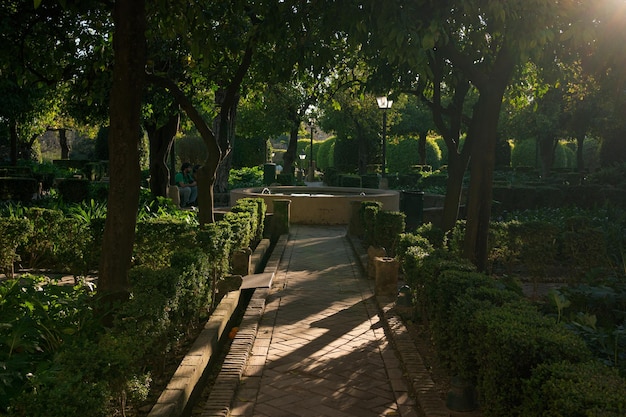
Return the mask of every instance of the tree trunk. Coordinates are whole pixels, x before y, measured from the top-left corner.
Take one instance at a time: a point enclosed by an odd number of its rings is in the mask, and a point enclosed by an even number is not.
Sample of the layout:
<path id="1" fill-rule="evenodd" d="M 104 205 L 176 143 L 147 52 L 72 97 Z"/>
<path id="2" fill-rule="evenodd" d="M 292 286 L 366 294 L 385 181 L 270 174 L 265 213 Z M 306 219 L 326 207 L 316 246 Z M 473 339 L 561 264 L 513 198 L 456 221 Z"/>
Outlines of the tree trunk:
<path id="1" fill-rule="evenodd" d="M 283 156 L 284 164 L 283 169 L 284 167 L 283 173 L 293 173 L 293 163 L 295 159 L 297 150 L 298 135 L 300 122 L 298 119 L 298 122 L 293 124 L 290 131 L 290 137 L 287 150 Z"/>
<path id="2" fill-rule="evenodd" d="M 170 181 L 170 171 L 167 165 L 167 159 L 171 149 L 174 138 L 178 130 L 180 116 L 177 112 L 175 115 L 170 116 L 165 125 L 157 127 L 156 123 L 147 124 L 145 127 L 149 138 L 150 148 L 150 188 L 153 196 L 167 197 L 167 192 Z"/>
<path id="3" fill-rule="evenodd" d="M 467 168 L 469 153 L 458 154 L 456 150 L 449 150 L 448 175 L 442 220 L 441 229 L 446 232 L 452 229 L 456 224 L 459 214 L 459 209 L 461 200 L 463 184 L 463 178 Z"/>
<path id="4" fill-rule="evenodd" d="M 115 25 L 114 42 L 114 58 L 113 81 L 110 100 L 110 129 L 109 144 L 110 184 L 98 284 L 98 289 L 105 306 L 127 298 L 129 290 L 128 276 L 135 234 L 136 216 L 139 198 L 140 184 L 139 150 L 141 106 L 146 52 L 145 30 L 146 24 L 144 0 L 116 0 L 113 15 Z"/>
<path id="5" fill-rule="evenodd" d="M 556 147 L 559 141 L 553 137 L 549 132 L 544 132 L 544 134 L 541 134 L 538 139 L 539 156 L 541 167 L 542 177 L 547 178 L 550 176 L 551 170 L 554 163 L 555 153 Z"/>
<path id="6" fill-rule="evenodd" d="M 220 100 L 216 96 L 216 103 L 222 107 L 220 113 L 214 122 L 214 133 L 218 139 L 219 144 L 225 155 L 222 159 L 218 168 L 215 185 L 217 192 L 223 193 L 228 191 L 228 181 L 233 158 L 232 150 L 235 144 L 235 128 L 238 104 L 239 102 L 239 94 L 228 88 Z M 231 98 L 228 94 L 233 95 Z"/>
<path id="7" fill-rule="evenodd" d="M 66 129 L 62 128 L 60 129 L 59 130 L 59 139 L 61 150 L 61 160 L 65 160 L 69 159 L 70 147 L 67 138 Z"/>
<path id="8" fill-rule="evenodd" d="M 198 205 L 199 211 L 198 218 L 201 225 L 214 222 L 213 205 L 214 201 L 213 196 L 213 187 L 215 183 L 217 169 L 222 158 L 222 153 L 216 137 L 211 129 L 191 101 L 178 86 L 176 83 L 169 79 L 164 78 L 149 74 L 147 77 L 149 82 L 166 89 L 170 92 L 176 101 L 185 112 L 200 134 L 207 149 L 207 158 L 202 167 L 198 170 L 196 178 L 198 185 Z"/>
<path id="9" fill-rule="evenodd" d="M 487 242 L 492 202 L 493 174 L 495 163 L 495 158 L 497 135 L 497 127 L 503 94 L 507 83 L 499 84 L 493 85 L 482 90 L 473 116 L 467 140 L 471 137 L 472 143 L 470 170 L 471 174 L 467 212 L 467 219 L 464 246 L 464 256 L 474 263 L 480 271 L 485 271 L 487 264 L 488 247 Z"/>

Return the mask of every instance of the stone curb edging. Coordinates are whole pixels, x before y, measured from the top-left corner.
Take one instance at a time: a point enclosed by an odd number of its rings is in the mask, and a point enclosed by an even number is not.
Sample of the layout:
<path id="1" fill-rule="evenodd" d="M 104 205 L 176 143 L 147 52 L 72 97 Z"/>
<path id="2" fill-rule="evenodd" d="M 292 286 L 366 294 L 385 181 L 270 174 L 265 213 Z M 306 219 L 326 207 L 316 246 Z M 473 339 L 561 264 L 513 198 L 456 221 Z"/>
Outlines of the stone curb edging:
<path id="1" fill-rule="evenodd" d="M 202 417 L 225 417 L 229 415 L 245 367 L 251 352 L 257 333 L 258 327 L 264 312 L 266 300 L 270 293 L 270 289 L 262 288 L 256 288 L 251 298 L 238 331 L 224 360 L 223 366 L 216 379 L 208 399 L 202 408 Z M 272 272 L 276 273 L 288 240 L 288 235 L 281 235 L 264 268 L 264 273 Z"/>
<path id="2" fill-rule="evenodd" d="M 378 309 L 386 334 L 388 334 L 402 365 L 412 395 L 416 399 L 422 414 L 427 417 L 449 417 L 450 413 L 444 402 L 435 390 L 435 385 L 426 366 L 405 325 L 394 309 L 395 300 L 391 301 L 389 297 L 375 297 Z M 362 271 L 367 271 L 367 254 L 360 241 L 352 236 L 346 235 Z"/>
<path id="3" fill-rule="evenodd" d="M 219 352 L 219 343 L 242 299 L 240 289 L 228 293 L 224 296 L 185 356 L 168 384 L 149 413 L 147 417 L 180 417 L 187 408 L 191 397 L 211 361 Z M 221 410 L 227 413 L 248 355 L 256 335 L 256 326 L 263 312 L 267 295 L 269 291 L 265 289 L 256 289 L 245 312 L 239 331 L 233 341 L 216 383 L 215 395 L 211 393 L 209 400 L 213 397 L 213 404 L 217 404 L 218 400 L 228 405 L 224 406 L 211 407 L 216 411 Z M 266 265 L 264 272 L 276 272 L 287 241 L 287 235 L 280 237 Z M 261 252 L 265 253 L 269 245 L 262 245 Z M 262 255 L 258 255 L 253 259 L 260 262 Z M 210 415 L 226 416 L 218 412 Z"/>
<path id="4" fill-rule="evenodd" d="M 183 413 L 196 386 L 200 380 L 212 357 L 217 354 L 219 341 L 228 325 L 241 299 L 241 292 L 237 290 L 226 294 L 208 320 L 203 329 L 192 345 L 188 353 L 181 362 L 167 386 L 160 396 L 147 417 L 177 417 Z"/>

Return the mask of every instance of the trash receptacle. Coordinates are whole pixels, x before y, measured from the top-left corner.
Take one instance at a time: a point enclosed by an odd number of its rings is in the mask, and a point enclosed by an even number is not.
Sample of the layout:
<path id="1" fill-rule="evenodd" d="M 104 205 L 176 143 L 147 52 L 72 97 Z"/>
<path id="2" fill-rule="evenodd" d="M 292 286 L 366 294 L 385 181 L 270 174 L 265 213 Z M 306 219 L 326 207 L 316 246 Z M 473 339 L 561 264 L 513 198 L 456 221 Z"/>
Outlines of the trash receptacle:
<path id="1" fill-rule="evenodd" d="M 406 228 L 408 231 L 412 231 L 422 224 L 423 220 L 423 200 L 424 192 L 420 191 L 401 191 L 401 210 L 406 216 Z"/>
<path id="2" fill-rule="evenodd" d="M 265 164 L 264 165 L 264 185 L 270 185 L 276 182 L 276 164 L 274 163 L 267 163 Z"/>

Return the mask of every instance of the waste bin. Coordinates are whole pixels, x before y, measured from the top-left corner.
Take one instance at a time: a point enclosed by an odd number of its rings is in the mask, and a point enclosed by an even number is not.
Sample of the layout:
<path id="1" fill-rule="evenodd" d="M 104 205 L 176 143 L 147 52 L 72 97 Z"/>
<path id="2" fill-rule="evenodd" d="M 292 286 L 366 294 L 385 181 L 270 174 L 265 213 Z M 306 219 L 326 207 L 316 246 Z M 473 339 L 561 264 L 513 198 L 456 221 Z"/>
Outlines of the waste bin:
<path id="1" fill-rule="evenodd" d="M 424 192 L 420 191 L 402 191 L 400 204 L 401 210 L 406 216 L 406 227 L 407 231 L 412 231 L 422 224 L 423 220 L 423 202 Z"/>
<path id="2" fill-rule="evenodd" d="M 264 164 L 264 185 L 268 185 L 268 186 L 276 182 L 276 164 L 274 163 L 268 163 Z"/>

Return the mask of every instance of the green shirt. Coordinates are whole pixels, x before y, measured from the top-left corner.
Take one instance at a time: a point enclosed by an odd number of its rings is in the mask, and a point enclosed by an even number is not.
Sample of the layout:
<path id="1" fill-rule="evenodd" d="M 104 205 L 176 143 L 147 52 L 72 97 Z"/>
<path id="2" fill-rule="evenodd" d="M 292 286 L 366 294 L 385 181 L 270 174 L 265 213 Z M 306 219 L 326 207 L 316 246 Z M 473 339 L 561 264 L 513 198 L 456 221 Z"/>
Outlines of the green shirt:
<path id="1" fill-rule="evenodd" d="M 194 182 L 193 178 L 189 175 L 182 172 L 177 172 L 175 176 L 175 181 L 176 185 L 178 185 L 182 182 L 185 184 L 189 184 Z"/>

